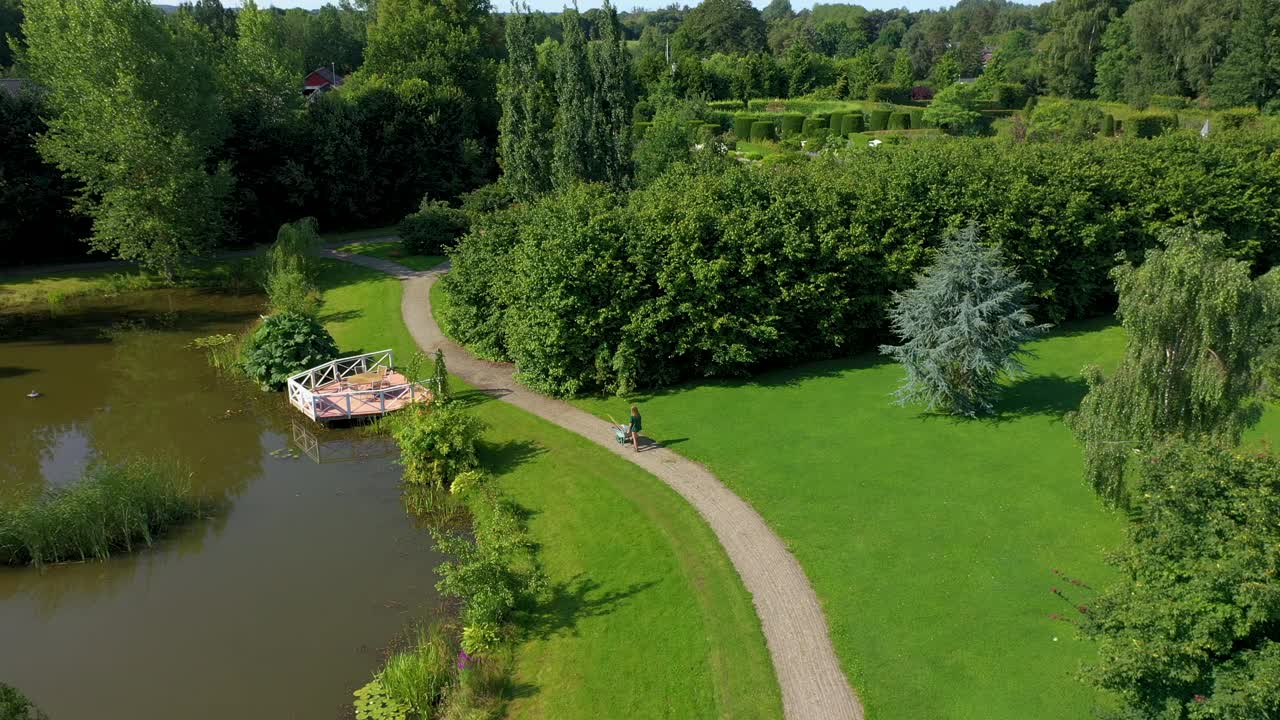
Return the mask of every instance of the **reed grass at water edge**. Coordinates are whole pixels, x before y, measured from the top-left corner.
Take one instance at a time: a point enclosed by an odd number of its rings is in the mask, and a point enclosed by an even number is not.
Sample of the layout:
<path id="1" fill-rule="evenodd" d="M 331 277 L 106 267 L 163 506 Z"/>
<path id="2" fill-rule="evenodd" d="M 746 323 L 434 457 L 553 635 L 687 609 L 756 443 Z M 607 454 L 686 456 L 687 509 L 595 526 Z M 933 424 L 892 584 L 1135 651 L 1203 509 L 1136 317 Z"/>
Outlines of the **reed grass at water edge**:
<path id="1" fill-rule="evenodd" d="M 150 546 L 160 535 L 177 525 L 207 516 L 213 508 L 192 491 L 189 474 L 176 464 L 140 459 L 117 464 L 101 463 L 90 467 L 79 482 L 14 507 L 0 509 L 0 564 L 41 566 L 50 563 L 108 558 L 113 552 L 129 552 L 142 545 Z"/>

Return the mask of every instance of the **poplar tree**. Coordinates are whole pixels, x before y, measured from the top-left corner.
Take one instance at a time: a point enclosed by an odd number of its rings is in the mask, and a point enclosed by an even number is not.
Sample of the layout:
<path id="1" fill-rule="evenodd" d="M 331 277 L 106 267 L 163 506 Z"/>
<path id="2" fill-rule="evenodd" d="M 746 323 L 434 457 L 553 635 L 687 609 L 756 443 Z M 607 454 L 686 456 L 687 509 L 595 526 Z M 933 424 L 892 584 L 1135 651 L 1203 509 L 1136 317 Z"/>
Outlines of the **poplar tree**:
<path id="1" fill-rule="evenodd" d="M 1210 93 L 1215 104 L 1221 106 L 1238 106 L 1249 105 L 1260 108 L 1269 100 L 1280 92 L 1280 0 L 1242 0 L 1239 15 L 1233 26 L 1230 42 L 1230 51 L 1213 76 Z"/>
<path id="2" fill-rule="evenodd" d="M 590 179 L 593 162 L 592 132 L 594 99 L 586 38 L 581 26 L 578 10 L 566 10 L 562 17 L 563 39 L 559 53 L 556 77 L 556 98 L 557 102 L 552 157 L 552 180 L 556 188 L 568 187 L 578 180 Z"/>
<path id="3" fill-rule="evenodd" d="M 502 113 L 499 124 L 499 160 L 507 187 L 514 198 L 527 201 L 551 188 L 551 149 L 547 141 L 551 138 L 552 118 L 549 96 L 541 81 L 533 30 L 530 23 L 527 6 L 519 7 L 507 18 L 506 31 L 508 58 L 500 69 L 498 90 Z"/>
<path id="4" fill-rule="evenodd" d="M 593 135 L 595 152 L 593 178 L 607 182 L 616 188 L 624 187 L 630 174 L 631 143 L 629 118 L 632 105 L 629 58 L 625 49 L 621 28 L 615 8 L 606 0 L 602 8 L 604 17 L 599 24 L 600 42 L 592 47 L 591 60 L 594 90 Z"/>
<path id="5" fill-rule="evenodd" d="M 975 224 L 947 234 L 935 261 L 921 275 L 914 288 L 894 294 L 890 317 L 893 329 L 904 341 L 902 345 L 883 345 L 880 350 L 903 365 L 907 376 L 895 395 L 899 403 L 924 402 L 929 408 L 972 417 L 990 412 L 999 393 L 999 379 L 1023 372 L 1022 359 L 1032 354 L 1021 346 L 1046 331 L 1049 325 L 1036 325 L 1026 305 L 1029 283 L 1020 281 L 1004 260 L 998 248 L 980 245 Z"/>
<path id="6" fill-rule="evenodd" d="M 1253 280 L 1247 263 L 1226 258 L 1222 234 L 1183 227 L 1166 231 L 1161 238 L 1165 248 L 1147 251 L 1142 266 L 1121 265 L 1112 272 L 1119 295 L 1118 314 L 1128 338 L 1125 356 L 1117 369 L 1106 378 L 1096 366 L 1085 370 L 1090 390 L 1068 422 L 1083 447 L 1086 481 L 1109 505 L 1127 506 L 1126 477 L 1131 460 L 1144 455 L 1155 443 L 1170 439 L 1211 442 L 1233 447 L 1238 444 L 1243 430 L 1261 416 L 1255 397 L 1260 382 L 1254 367 L 1269 341 L 1266 284 Z"/>

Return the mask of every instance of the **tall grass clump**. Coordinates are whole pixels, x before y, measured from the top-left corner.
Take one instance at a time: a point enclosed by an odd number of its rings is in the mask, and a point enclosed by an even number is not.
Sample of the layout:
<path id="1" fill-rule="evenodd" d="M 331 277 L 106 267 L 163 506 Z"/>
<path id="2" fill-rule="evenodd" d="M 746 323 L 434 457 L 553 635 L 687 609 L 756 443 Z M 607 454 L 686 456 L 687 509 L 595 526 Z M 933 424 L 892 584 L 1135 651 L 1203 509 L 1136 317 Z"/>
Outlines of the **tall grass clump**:
<path id="1" fill-rule="evenodd" d="M 208 508 L 192 491 L 188 474 L 175 465 L 145 460 L 134 460 L 119 464 L 97 464 L 88 469 L 80 481 L 66 488 L 55 490 L 29 502 L 0 511 L 0 563 L 8 565 L 42 565 L 57 562 L 108 558 L 113 552 L 130 551 L 141 545 L 149 546 L 164 532 L 177 525 L 206 515 Z"/>

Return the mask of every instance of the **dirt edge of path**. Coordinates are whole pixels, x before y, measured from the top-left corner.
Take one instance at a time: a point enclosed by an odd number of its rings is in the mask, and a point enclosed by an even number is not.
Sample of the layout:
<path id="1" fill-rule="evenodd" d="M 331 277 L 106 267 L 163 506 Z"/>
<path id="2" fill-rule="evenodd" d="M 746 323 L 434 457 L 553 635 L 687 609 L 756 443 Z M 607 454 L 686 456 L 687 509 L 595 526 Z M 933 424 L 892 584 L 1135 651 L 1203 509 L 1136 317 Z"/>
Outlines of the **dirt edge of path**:
<path id="1" fill-rule="evenodd" d="M 479 389 L 590 440 L 658 477 L 685 498 L 711 527 L 753 599 L 777 677 L 787 720 L 864 720 L 863 707 L 844 676 L 832 645 L 820 603 L 801 567 L 782 542 L 752 507 L 731 491 L 705 467 L 652 443 L 641 452 L 616 443 L 607 423 L 567 403 L 537 393 L 514 382 L 512 366 L 479 359 L 444 336 L 433 317 L 429 293 L 432 284 L 449 269 L 447 263 L 427 271 L 416 271 L 386 260 L 327 249 L 323 255 L 385 272 L 403 281 L 402 318 L 420 349 L 429 354 L 441 348 L 448 358 L 450 371 Z"/>

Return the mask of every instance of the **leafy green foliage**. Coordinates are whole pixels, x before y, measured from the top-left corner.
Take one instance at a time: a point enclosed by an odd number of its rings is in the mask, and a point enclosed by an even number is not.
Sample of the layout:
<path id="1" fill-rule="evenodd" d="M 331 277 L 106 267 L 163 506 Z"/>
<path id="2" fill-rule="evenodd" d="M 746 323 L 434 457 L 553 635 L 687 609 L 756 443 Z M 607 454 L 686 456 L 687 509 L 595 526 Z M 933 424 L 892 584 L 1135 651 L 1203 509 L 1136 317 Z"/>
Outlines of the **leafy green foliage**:
<path id="1" fill-rule="evenodd" d="M 499 99 L 502 107 L 499 129 L 499 158 L 505 181 L 518 197 L 528 200 L 550 189 L 551 169 L 551 146 L 546 142 L 552 128 L 553 112 L 548 94 L 541 80 L 535 46 L 534 33 L 527 5 L 506 16 L 506 33 L 507 61 L 501 66 L 498 84 Z"/>
<path id="2" fill-rule="evenodd" d="M 923 401 L 930 409 L 940 408 L 950 413 L 971 416 L 989 413 L 999 393 L 999 379 L 1023 372 L 1021 359 L 1030 355 L 1021 345 L 1047 331 L 1048 325 L 1036 325 L 1025 303 L 1030 284 L 1019 280 L 998 249 L 979 245 L 977 227 L 972 225 L 947 235 L 933 263 L 921 275 L 914 288 L 896 294 L 889 314 L 895 333 L 905 340 L 901 346 L 881 345 L 881 352 L 900 362 L 906 371 L 906 377 L 896 396 L 901 404 Z"/>
<path id="3" fill-rule="evenodd" d="M 390 433 L 400 447 L 406 482 L 440 488 L 448 486 L 459 474 L 475 469 L 479 463 L 476 453 L 476 443 L 485 428 L 484 423 L 455 402 L 441 401 L 423 405 L 415 405 L 387 418 Z"/>
<path id="4" fill-rule="evenodd" d="M 632 142 L 629 115 L 634 102 L 632 95 L 631 63 L 616 10 L 609 1 L 605 0 L 596 24 L 600 39 L 589 47 L 593 96 L 592 110 L 593 178 L 619 188 L 625 187 L 631 175 Z"/>
<path id="5" fill-rule="evenodd" d="M 453 208 L 446 202 L 424 198 L 418 211 L 405 217 L 397 227 L 397 233 L 401 239 L 406 253 L 414 255 L 441 255 L 468 231 L 470 223 L 469 215 L 465 211 Z"/>
<path id="6" fill-rule="evenodd" d="M 143 544 L 149 547 L 159 535 L 172 527 L 204 515 L 208 507 L 192 492 L 186 475 L 174 467 L 154 462 L 137 460 L 120 464 L 99 464 L 88 469 L 80 481 L 63 489 L 56 490 L 36 500 L 0 511 L 0 565 L 39 565 L 74 560 L 105 559 L 115 551 L 130 551 Z"/>
<path id="7" fill-rule="evenodd" d="M 678 42 L 686 43 L 693 51 L 709 55 L 716 52 L 744 54 L 764 50 L 766 29 L 760 13 L 748 0 L 705 0 L 687 13 L 677 32 Z"/>
<path id="8" fill-rule="evenodd" d="M 1153 138 L 1171 131 L 1177 127 L 1177 116 L 1171 113 L 1163 112 L 1145 112 L 1132 115 L 1125 123 L 1126 132 L 1138 138 Z"/>
<path id="9" fill-rule="evenodd" d="M 408 720 L 411 709 L 407 703 L 400 700 L 393 696 L 380 679 L 376 678 L 354 692 L 353 706 L 356 720 Z"/>
<path id="10" fill-rule="evenodd" d="M 1086 674 L 1098 687 L 1115 693 L 1125 711 L 1135 718 L 1237 719 L 1274 717 L 1280 710 L 1280 548 L 1280 461 L 1269 455 L 1244 456 L 1223 447 L 1173 443 L 1154 447 L 1141 460 L 1134 493 L 1136 521 L 1129 530 L 1129 542 L 1112 558 L 1125 577 L 1086 609 L 1084 634 L 1099 641 L 1099 661 Z"/>
<path id="11" fill-rule="evenodd" d="M 331 335 L 314 317 L 293 312 L 280 312 L 267 317 L 245 342 L 242 363 L 247 375 L 265 389 L 278 390 L 284 387 L 289 376 L 338 357 L 338 349 Z"/>
<path id="12" fill-rule="evenodd" d="M 1258 418 L 1260 409 L 1252 399 L 1259 386 L 1254 364 L 1268 341 L 1267 295 L 1260 282 L 1251 279 L 1248 263 L 1226 258 L 1222 234 L 1179 227 L 1161 234 L 1163 249 L 1148 250 L 1142 266 L 1122 265 L 1112 272 L 1120 296 L 1118 313 L 1129 337 L 1124 360 L 1106 379 L 1096 367 L 1086 370 L 1090 391 L 1069 422 L 1084 450 L 1086 482 L 1108 502 L 1123 506 L 1128 502 L 1126 466 L 1166 436 L 1187 439 L 1207 437 L 1231 447 L 1238 443 L 1242 430 Z"/>
<path id="13" fill-rule="evenodd" d="M 145 0 L 54 0 L 24 5 L 26 46 L 22 60 L 34 80 L 46 89 L 51 110 L 48 130 L 37 142 L 42 156 L 81 184 L 76 208 L 94 219 L 90 246 L 122 259 L 136 260 L 168 277 L 193 256 L 204 253 L 222 237 L 221 203 L 232 183 L 226 169 L 211 162 L 211 151 L 224 138 L 227 128 L 215 88 L 209 42 L 191 21 L 168 22 Z"/>
<path id="14" fill-rule="evenodd" d="M 502 495 L 483 474 L 473 473 L 461 477 L 454 491 L 463 495 L 473 514 L 472 537 L 437 530 L 432 533 L 438 549 L 453 560 L 442 563 L 436 570 L 441 577 L 436 587 L 443 595 L 462 599 L 463 648 L 470 654 L 483 656 L 495 650 L 500 642 L 500 629 L 520 602 L 536 597 L 546 582 L 533 561 L 533 546 L 515 506 Z"/>
<path id="15" fill-rule="evenodd" d="M 689 159 L 690 147 L 685 131 L 680 127 L 674 114 L 663 112 L 655 116 L 644 136 L 637 144 L 635 152 L 635 181 L 637 186 L 647 185 L 662 175 L 670 166 Z"/>
<path id="16" fill-rule="evenodd" d="M 47 720 L 47 716 L 38 709 L 21 693 L 17 689 L 0 682 L 0 720 Z"/>
<path id="17" fill-rule="evenodd" d="M 376 678 L 389 698 L 406 706 L 419 717 L 429 717 L 432 708 L 441 698 L 447 687 L 451 684 L 453 659 L 449 641 L 440 625 L 435 624 L 430 626 L 417 628 L 413 638 L 412 646 L 406 651 L 397 652 L 389 657 Z"/>
<path id="18" fill-rule="evenodd" d="M 593 164 L 592 125 L 594 116 L 592 77 L 586 39 L 578 12 L 566 10 L 562 16 L 563 41 L 557 55 L 555 88 L 556 102 L 553 136 L 552 163 L 552 180 L 555 188 L 564 188 L 580 180 L 590 179 Z"/>
<path id="19" fill-rule="evenodd" d="M 976 133 L 981 115 L 977 108 L 977 96 L 978 90 L 973 84 L 952 83 L 936 94 L 928 107 L 924 111 L 923 120 L 932 126 L 944 128 L 954 134 L 964 135 Z"/>
<path id="20" fill-rule="evenodd" d="M 738 163 L 680 163 L 646 186 L 624 197 L 602 188 L 580 188 L 492 214 L 479 222 L 452 253 L 453 269 L 442 281 L 451 302 L 440 311 L 448 333 L 486 357 L 515 361 L 524 382 L 545 392 L 563 394 L 657 386 L 692 377 L 741 375 L 766 366 L 844 354 L 865 348 L 886 328 L 890 293 L 907 288 L 926 263 L 951 218 L 972 218 L 1030 286 L 1029 299 L 1045 322 L 1092 316 L 1114 309 L 1114 289 L 1108 275 L 1118 253 L 1136 259 L 1175 218 L 1196 215 L 1204 226 L 1226 232 L 1229 253 L 1263 268 L 1280 260 L 1280 221 L 1271 210 L 1280 203 L 1280 168 L 1267 159 L 1280 145 L 1280 137 L 1246 131 L 1205 138 L 1177 133 L 1150 140 L 1012 144 L 960 139 L 856 150 L 852 162 L 815 161 L 761 172 Z"/>
<path id="21" fill-rule="evenodd" d="M 1033 113 L 1029 113 L 1029 139 L 1036 141 L 1069 142 L 1077 142 L 1089 140 L 1102 131 L 1105 118 L 1100 110 L 1092 104 L 1058 99 L 1045 99 L 1037 104 Z"/>
<path id="22" fill-rule="evenodd" d="M 269 306 L 273 311 L 309 316 L 314 316 L 319 306 L 319 292 L 315 285 L 316 271 L 315 260 L 312 256 L 320 243 L 315 218 L 305 218 L 281 226 L 275 242 L 266 254 L 264 287 L 267 293 Z"/>
<path id="23" fill-rule="evenodd" d="M 443 349 L 437 348 L 433 358 L 431 390 L 434 400 L 438 402 L 447 402 L 451 397 L 449 376 Z"/>
<path id="24" fill-rule="evenodd" d="M 1261 108 L 1269 101 L 1280 95 L 1280 3 L 1275 0 L 1242 0 L 1239 5 L 1240 11 L 1232 27 L 1229 52 L 1213 75 L 1210 95 L 1218 106 L 1250 106 Z"/>

